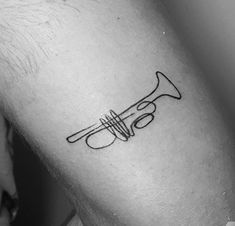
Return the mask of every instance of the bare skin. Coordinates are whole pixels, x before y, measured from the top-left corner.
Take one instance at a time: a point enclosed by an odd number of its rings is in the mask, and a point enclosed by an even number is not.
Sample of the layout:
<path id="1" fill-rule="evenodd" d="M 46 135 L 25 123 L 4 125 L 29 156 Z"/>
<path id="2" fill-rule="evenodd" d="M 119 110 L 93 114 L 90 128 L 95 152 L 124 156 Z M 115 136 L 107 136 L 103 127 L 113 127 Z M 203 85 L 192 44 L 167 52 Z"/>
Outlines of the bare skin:
<path id="1" fill-rule="evenodd" d="M 189 1 L 186 0 L 172 1 L 165 0 L 164 3 L 166 7 L 170 12 L 173 21 L 178 25 L 178 29 L 181 28 L 181 34 L 188 44 L 200 63 L 208 73 L 204 74 L 207 78 L 216 88 L 216 92 L 220 94 L 223 99 L 223 104 L 228 105 L 234 116 L 235 108 L 233 95 L 235 86 L 235 81 L 234 76 L 235 66 L 234 62 L 235 58 L 235 47 L 234 43 L 235 27 L 234 21 L 235 17 L 234 13 L 235 3 L 234 1 L 207 0 Z"/>
<path id="2" fill-rule="evenodd" d="M 220 111 L 204 82 L 200 72 L 187 52 L 182 46 L 167 20 L 161 4 L 157 1 L 69 1 L 28 1 L 1 1 L 1 33 L 0 50 L 1 56 L 0 83 L 1 111 L 23 135 L 48 167 L 51 173 L 60 181 L 84 225 L 140 225 L 144 226 L 157 225 L 163 226 L 168 225 L 209 225 L 226 225 L 228 219 L 234 219 L 234 148 L 233 137 L 220 116 Z M 175 85 L 182 95 L 181 99 L 165 97 L 160 98 L 156 103 L 155 119 L 146 127 L 140 130 L 135 129 L 135 134 L 127 142 L 115 141 L 113 145 L 101 150 L 94 150 L 81 140 L 70 144 L 66 138 L 76 132 L 88 127 L 104 116 L 111 109 L 118 113 L 140 100 L 156 87 L 156 71 L 161 71 Z M 98 138 L 93 140 L 92 147 L 108 142 Z M 163 94 L 170 92 L 169 82 L 162 86 Z"/>

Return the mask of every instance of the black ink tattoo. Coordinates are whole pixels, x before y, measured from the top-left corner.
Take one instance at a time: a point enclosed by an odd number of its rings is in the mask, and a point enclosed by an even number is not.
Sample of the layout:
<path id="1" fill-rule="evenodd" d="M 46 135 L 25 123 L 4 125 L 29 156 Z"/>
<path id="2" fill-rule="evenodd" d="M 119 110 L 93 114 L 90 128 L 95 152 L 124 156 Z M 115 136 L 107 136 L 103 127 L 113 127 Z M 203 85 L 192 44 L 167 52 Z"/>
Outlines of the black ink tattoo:
<path id="1" fill-rule="evenodd" d="M 179 100 L 182 98 L 181 94 L 175 85 L 171 82 L 169 78 L 161 72 L 157 71 L 156 73 L 157 83 L 156 87 L 147 95 L 118 114 L 114 111 L 110 109 L 109 115 L 105 115 L 104 118 L 99 119 L 100 122 L 92 125 L 77 132 L 67 137 L 66 140 L 70 143 L 74 143 L 82 139 L 84 139 L 87 146 L 93 149 L 103 149 L 108 147 L 115 143 L 116 140 L 127 142 L 131 137 L 135 136 L 135 129 L 142 129 L 148 126 L 155 118 L 154 114 L 157 108 L 155 103 L 159 98 L 164 97 L 168 97 Z"/>

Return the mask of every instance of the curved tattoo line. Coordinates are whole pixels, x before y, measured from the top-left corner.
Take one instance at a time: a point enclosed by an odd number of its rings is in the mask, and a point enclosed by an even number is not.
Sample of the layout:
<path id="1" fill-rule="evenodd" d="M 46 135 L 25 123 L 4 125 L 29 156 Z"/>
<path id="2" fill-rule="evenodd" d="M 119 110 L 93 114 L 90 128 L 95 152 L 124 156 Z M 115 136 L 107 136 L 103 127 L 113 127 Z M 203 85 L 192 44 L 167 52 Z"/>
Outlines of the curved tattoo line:
<path id="1" fill-rule="evenodd" d="M 98 150 L 106 148 L 112 145 L 117 140 L 124 142 L 128 142 L 129 138 L 135 136 L 135 129 L 142 129 L 149 125 L 155 118 L 154 114 L 157 108 L 155 102 L 160 98 L 166 96 L 175 99 L 179 100 L 183 97 L 180 92 L 175 85 L 171 82 L 169 78 L 161 72 L 157 71 L 156 73 L 157 83 L 156 87 L 147 95 L 139 100 L 117 115 L 116 111 L 110 110 L 109 115 L 105 115 L 105 117 L 99 119 L 100 123 L 98 124 L 96 123 L 77 132 L 71 135 L 66 138 L 67 142 L 74 143 L 84 138 L 86 145 L 92 149 Z M 94 136 L 98 136 L 102 132 L 106 131 L 108 133 L 106 135 L 112 136 L 112 140 L 105 143 L 105 144 L 98 146 L 93 146 L 89 140 Z M 166 87 L 160 87 L 161 83 L 167 83 L 167 85 L 171 90 L 161 90 L 162 88 L 166 89 Z M 135 115 L 135 119 L 130 121 Z M 148 118 L 147 122 L 144 121 Z M 144 113 L 142 111 L 148 111 Z M 145 123 L 142 126 L 141 123 Z M 141 114 L 138 116 L 139 112 Z"/>

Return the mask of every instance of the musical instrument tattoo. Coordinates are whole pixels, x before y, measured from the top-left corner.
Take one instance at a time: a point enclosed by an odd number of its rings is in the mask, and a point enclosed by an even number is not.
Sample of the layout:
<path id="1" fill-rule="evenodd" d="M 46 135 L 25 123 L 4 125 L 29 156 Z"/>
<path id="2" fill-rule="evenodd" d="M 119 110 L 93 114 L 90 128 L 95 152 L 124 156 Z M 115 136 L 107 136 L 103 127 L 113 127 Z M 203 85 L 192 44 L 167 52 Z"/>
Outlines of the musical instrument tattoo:
<path id="1" fill-rule="evenodd" d="M 175 85 L 171 82 L 169 78 L 161 72 L 157 70 L 156 74 L 157 84 L 155 88 L 147 95 L 118 114 L 111 109 L 108 116 L 107 113 L 104 117 L 99 119 L 99 123 L 93 124 L 79 131 L 74 133 L 66 138 L 67 142 L 71 143 L 75 143 L 80 140 L 84 139 L 86 145 L 92 149 L 98 150 L 106 148 L 112 145 L 118 140 L 123 142 L 127 142 L 131 137 L 135 136 L 135 129 L 142 129 L 148 126 L 155 118 L 154 114 L 157 108 L 155 102 L 162 97 L 168 97 L 179 100 L 183 97 L 180 92 Z"/>

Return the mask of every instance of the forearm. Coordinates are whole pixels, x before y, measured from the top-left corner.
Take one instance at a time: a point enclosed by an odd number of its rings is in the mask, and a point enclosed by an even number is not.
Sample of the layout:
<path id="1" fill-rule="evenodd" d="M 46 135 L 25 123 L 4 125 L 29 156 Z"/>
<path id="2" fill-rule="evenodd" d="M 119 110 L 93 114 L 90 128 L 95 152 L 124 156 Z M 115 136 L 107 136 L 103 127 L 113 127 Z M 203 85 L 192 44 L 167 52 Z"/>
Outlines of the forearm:
<path id="1" fill-rule="evenodd" d="M 158 3 L 150 1 L 112 1 L 94 2 L 80 1 L 74 5 L 78 11 L 74 15 L 63 9 L 64 18 L 59 18 L 61 25 L 50 28 L 54 35 L 43 47 L 50 50 L 46 56 L 36 61 L 38 70 L 20 77 L 16 72 L 13 76 L 18 79 L 9 80 L 9 75 L 2 75 L 1 92 L 6 114 L 47 163 L 53 172 L 65 186 L 85 225 L 225 225 L 228 216 L 234 218 L 232 202 L 234 198 L 232 188 L 232 155 L 233 147 L 231 135 L 225 127 L 196 67 L 180 44 L 162 13 L 162 8 Z M 115 118 L 122 117 L 122 113 L 141 113 L 139 104 L 147 99 L 158 83 L 155 71 L 162 71 L 174 85 L 172 93 L 171 83 L 163 76 L 166 82 L 154 95 L 174 95 L 150 99 L 151 105 L 145 109 L 155 119 L 142 130 L 136 126 L 136 115 L 125 120 L 121 118 L 122 132 L 112 125 L 105 129 L 103 139 L 98 136 L 88 137 L 92 133 L 97 134 L 97 129 L 107 126 L 101 118 L 105 114 Z M 88 127 L 89 134 L 72 142 L 68 139 L 71 135 Z M 56 3 L 44 3 L 51 5 L 56 8 Z M 35 47 L 29 42 L 30 49 Z M 114 109 L 115 114 L 108 111 Z M 6 89 L 6 82 L 10 88 Z M 176 87 L 179 92 L 175 92 Z"/>

